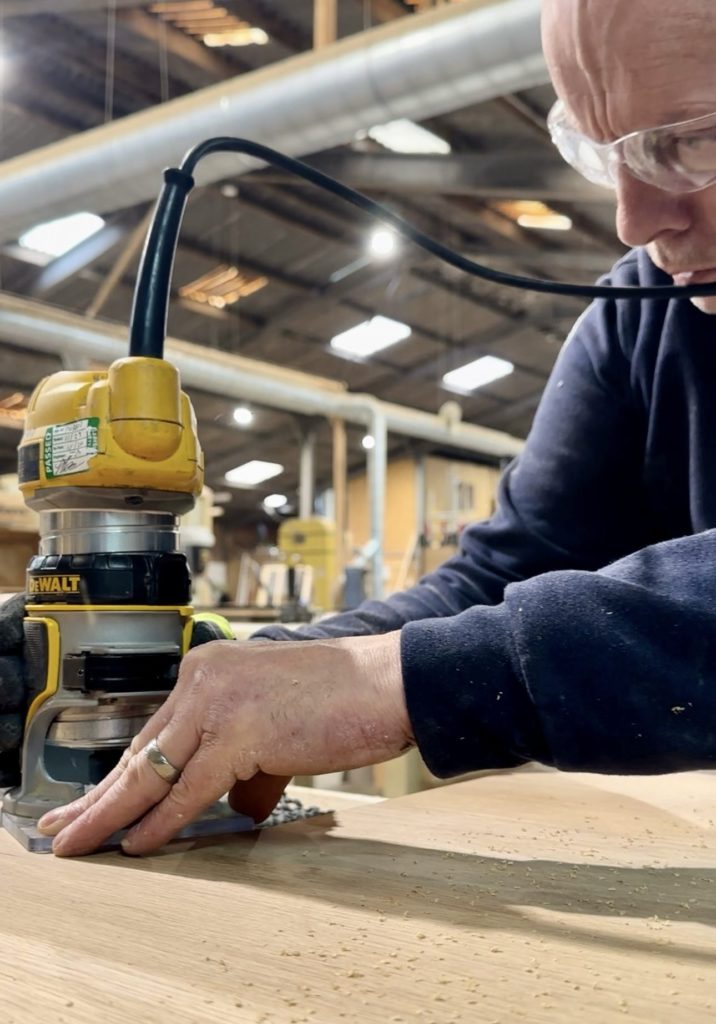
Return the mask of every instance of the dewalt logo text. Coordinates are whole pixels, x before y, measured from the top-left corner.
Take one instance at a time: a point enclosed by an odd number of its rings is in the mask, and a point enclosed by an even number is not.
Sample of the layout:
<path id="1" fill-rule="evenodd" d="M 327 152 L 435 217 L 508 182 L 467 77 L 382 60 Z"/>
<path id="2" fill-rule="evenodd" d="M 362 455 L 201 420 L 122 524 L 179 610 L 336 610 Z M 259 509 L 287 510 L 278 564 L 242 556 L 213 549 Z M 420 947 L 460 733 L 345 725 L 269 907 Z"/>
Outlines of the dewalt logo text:
<path id="1" fill-rule="evenodd" d="M 76 594 L 80 592 L 80 583 L 81 577 L 78 575 L 56 575 L 54 576 L 30 577 L 28 581 L 28 591 L 30 595 L 45 594 Z"/>

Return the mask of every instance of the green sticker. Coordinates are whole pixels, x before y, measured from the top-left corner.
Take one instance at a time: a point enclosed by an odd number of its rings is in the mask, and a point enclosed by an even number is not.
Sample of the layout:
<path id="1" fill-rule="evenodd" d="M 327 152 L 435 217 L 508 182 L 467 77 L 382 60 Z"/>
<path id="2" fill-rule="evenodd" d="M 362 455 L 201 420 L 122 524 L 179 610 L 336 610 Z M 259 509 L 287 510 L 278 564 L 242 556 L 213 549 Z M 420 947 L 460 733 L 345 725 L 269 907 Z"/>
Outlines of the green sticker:
<path id="1" fill-rule="evenodd" d="M 89 469 L 90 459 L 98 453 L 98 437 L 99 417 L 81 419 L 47 428 L 44 436 L 43 455 L 45 475 L 47 479 L 83 472 Z"/>

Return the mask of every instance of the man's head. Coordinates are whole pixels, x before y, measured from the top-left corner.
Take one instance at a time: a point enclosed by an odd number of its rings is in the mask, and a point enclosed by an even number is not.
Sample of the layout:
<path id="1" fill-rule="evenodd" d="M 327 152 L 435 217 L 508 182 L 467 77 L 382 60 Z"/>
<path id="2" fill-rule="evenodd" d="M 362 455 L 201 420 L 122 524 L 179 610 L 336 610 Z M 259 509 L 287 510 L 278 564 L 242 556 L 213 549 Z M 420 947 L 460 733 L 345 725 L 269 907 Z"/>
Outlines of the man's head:
<path id="1" fill-rule="evenodd" d="M 716 78 L 714 74 L 716 35 L 713 0 L 576 0 L 543 0 L 543 46 L 553 82 L 573 126 L 594 141 L 609 142 L 633 132 L 716 113 Z M 622 167 L 617 175 L 617 231 L 624 244 L 646 247 L 655 263 L 674 276 L 677 283 L 687 283 L 683 275 L 694 271 L 693 284 L 716 280 L 716 184 L 695 192 L 670 192 L 639 180 Z M 693 301 L 705 312 L 716 313 L 716 296 Z"/>

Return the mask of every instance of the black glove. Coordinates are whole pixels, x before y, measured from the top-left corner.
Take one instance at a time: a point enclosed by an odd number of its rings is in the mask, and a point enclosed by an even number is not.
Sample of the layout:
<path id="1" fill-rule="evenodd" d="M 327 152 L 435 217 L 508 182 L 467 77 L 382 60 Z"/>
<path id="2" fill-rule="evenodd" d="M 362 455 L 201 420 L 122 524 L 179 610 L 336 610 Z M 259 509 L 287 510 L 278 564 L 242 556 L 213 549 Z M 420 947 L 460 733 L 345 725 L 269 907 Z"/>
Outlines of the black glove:
<path id="1" fill-rule="evenodd" d="M 0 606 L 0 787 L 18 785 L 20 778 L 20 753 L 26 709 L 26 687 L 22 655 L 23 633 L 23 619 L 25 615 L 25 594 L 17 594 Z"/>

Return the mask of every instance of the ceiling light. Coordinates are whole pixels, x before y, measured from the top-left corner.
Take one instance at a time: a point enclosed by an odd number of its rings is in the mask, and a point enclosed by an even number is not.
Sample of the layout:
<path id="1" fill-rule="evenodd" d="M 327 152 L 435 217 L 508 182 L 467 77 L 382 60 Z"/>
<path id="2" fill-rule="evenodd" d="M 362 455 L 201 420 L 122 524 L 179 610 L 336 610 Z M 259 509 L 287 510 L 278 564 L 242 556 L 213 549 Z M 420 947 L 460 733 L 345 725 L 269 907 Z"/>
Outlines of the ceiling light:
<path id="1" fill-rule="evenodd" d="M 244 28 L 229 29 L 222 32 L 208 33 L 203 36 L 203 41 L 206 46 L 210 47 L 233 46 L 237 47 L 249 45 L 266 45 L 269 41 L 269 36 L 263 29 L 253 26 L 248 26 Z"/>
<path id="2" fill-rule="evenodd" d="M 517 219 L 518 225 L 522 227 L 532 229 L 564 231 L 572 230 L 572 221 L 568 216 L 555 213 L 537 216 L 528 214 L 522 214 Z"/>
<path id="3" fill-rule="evenodd" d="M 226 183 L 222 185 L 220 190 L 222 195 L 226 198 L 231 199 L 237 198 L 239 194 L 239 189 L 237 185 L 233 183 Z"/>
<path id="4" fill-rule="evenodd" d="M 365 435 L 362 439 L 361 443 L 363 448 L 367 451 L 374 449 L 375 445 L 375 438 L 371 435 Z"/>
<path id="5" fill-rule="evenodd" d="M 269 35 L 262 29 L 238 18 L 225 7 L 216 5 L 212 0 L 186 0 L 180 3 L 175 0 L 151 4 L 149 10 L 170 24 L 196 38 L 202 38 L 204 44 L 211 47 L 230 46 L 263 45 L 269 42 Z"/>
<path id="6" fill-rule="evenodd" d="M 282 473 L 284 469 L 283 465 L 259 460 L 252 460 L 231 470 L 224 475 L 227 483 L 240 487 L 249 487 L 257 485 Z"/>
<path id="7" fill-rule="evenodd" d="M 24 394 L 19 392 L 15 392 L 0 400 L 0 426 L 12 428 L 20 430 L 24 429 L 24 424 L 27 411 L 27 400 Z"/>
<path id="8" fill-rule="evenodd" d="M 254 419 L 254 414 L 247 406 L 239 406 L 234 409 L 233 414 L 233 418 L 236 424 L 243 427 L 250 426 Z"/>
<path id="9" fill-rule="evenodd" d="M 228 19 L 233 20 L 233 16 L 229 14 L 226 8 L 213 6 L 210 8 L 197 11 L 190 11 L 183 14 L 176 14 L 171 18 L 176 24 L 182 27 L 190 27 L 192 23 L 201 22 L 201 23 L 224 22 Z"/>
<path id="10" fill-rule="evenodd" d="M 495 204 L 496 209 L 507 216 L 521 227 L 530 229 L 563 231 L 572 229 L 572 220 L 567 216 L 558 213 L 542 202 L 533 200 L 502 201 Z"/>
<path id="11" fill-rule="evenodd" d="M 1 400 L 0 401 L 0 408 L 4 408 L 7 409 L 25 405 L 26 403 L 26 399 L 24 394 L 16 391 Z"/>
<path id="12" fill-rule="evenodd" d="M 399 119 L 380 125 L 374 126 L 368 130 L 367 135 L 385 148 L 395 152 L 406 154 L 438 154 L 445 155 L 451 153 L 451 147 L 449 143 L 432 132 L 407 119 Z"/>
<path id="13" fill-rule="evenodd" d="M 263 501 L 264 506 L 270 509 L 279 509 L 283 507 L 287 504 L 287 496 L 279 493 L 275 493 L 267 496 Z"/>
<path id="14" fill-rule="evenodd" d="M 369 251 L 374 255 L 378 257 L 386 257 L 394 254 L 397 247 L 397 238 L 394 230 L 387 228 L 377 228 L 372 232 L 369 242 Z"/>
<path id="15" fill-rule="evenodd" d="M 447 387 L 462 393 L 471 392 L 485 385 L 510 374 L 514 369 L 514 365 L 509 361 L 493 356 L 484 356 L 445 374 L 442 379 L 443 384 Z"/>
<path id="16" fill-rule="evenodd" d="M 150 5 L 149 9 L 151 13 L 172 15 L 177 14 L 184 14 L 190 11 L 204 11 L 213 9 L 213 0 L 180 0 L 180 2 L 173 2 L 169 0 L 169 2 L 158 2 Z"/>
<path id="17" fill-rule="evenodd" d="M 179 288 L 179 296 L 183 299 L 208 305 L 216 309 L 221 309 L 251 295 L 267 286 L 269 282 L 267 277 L 244 272 L 234 266 L 220 264 L 209 272 Z"/>
<path id="18" fill-rule="evenodd" d="M 411 335 L 411 328 L 404 323 L 382 316 L 374 316 L 371 320 L 365 321 L 333 337 L 330 343 L 332 349 L 342 355 L 344 354 L 350 357 L 368 357 L 379 351 L 407 338 Z"/>
<path id="19" fill-rule="evenodd" d="M 99 216 L 88 212 L 81 212 L 35 226 L 19 237 L 19 246 L 56 258 L 63 255 L 90 237 L 102 228 L 106 222 Z"/>

